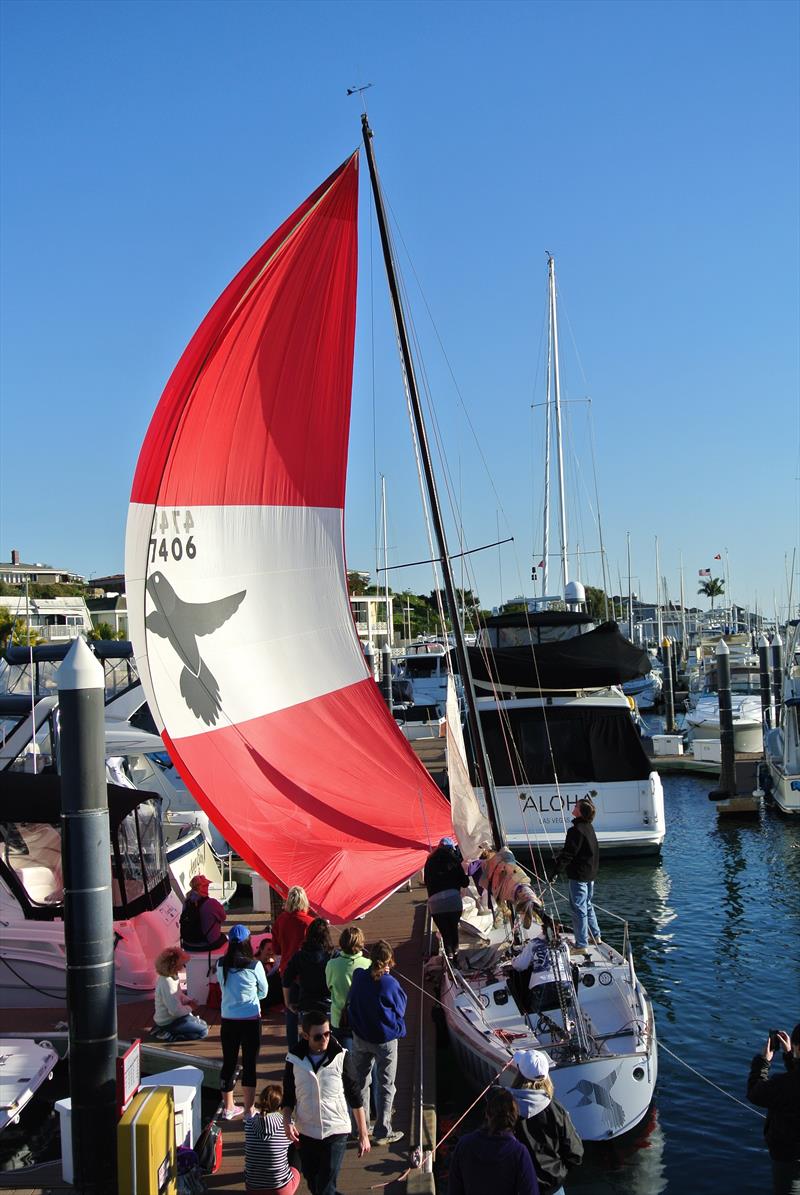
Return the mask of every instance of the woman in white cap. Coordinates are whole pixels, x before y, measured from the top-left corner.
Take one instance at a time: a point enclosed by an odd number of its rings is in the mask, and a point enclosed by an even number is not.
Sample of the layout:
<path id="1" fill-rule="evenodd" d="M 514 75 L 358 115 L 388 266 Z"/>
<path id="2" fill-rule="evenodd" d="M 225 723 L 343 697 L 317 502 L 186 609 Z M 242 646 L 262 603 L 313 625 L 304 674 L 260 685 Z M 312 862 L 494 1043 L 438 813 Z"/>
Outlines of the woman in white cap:
<path id="1" fill-rule="evenodd" d="M 516 1132 L 518 1138 L 529 1150 L 537 1175 L 541 1195 L 564 1195 L 563 1182 L 569 1170 L 581 1164 L 583 1156 L 583 1144 L 575 1129 L 568 1113 L 554 1097 L 554 1089 L 549 1074 L 549 1059 L 543 1052 L 531 1049 L 515 1051 L 514 1061 L 519 1072 L 511 1090 L 518 1107 L 520 1117 Z"/>

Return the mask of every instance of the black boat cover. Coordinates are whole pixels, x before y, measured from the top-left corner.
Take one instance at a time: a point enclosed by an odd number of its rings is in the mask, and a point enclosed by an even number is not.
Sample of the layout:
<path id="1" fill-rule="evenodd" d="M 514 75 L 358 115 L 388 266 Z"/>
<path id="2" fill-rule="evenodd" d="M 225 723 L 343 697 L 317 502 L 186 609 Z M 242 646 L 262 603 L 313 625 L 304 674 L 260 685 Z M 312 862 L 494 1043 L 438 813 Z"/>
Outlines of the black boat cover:
<path id="1" fill-rule="evenodd" d="M 61 820 L 61 777 L 55 773 L 32 774 L 5 771 L 0 773 L 0 823 L 14 822 L 59 825 Z M 119 785 L 107 784 L 110 830 L 115 833 L 126 816 L 139 805 L 154 801 L 161 801 L 158 794 Z"/>
<path id="2" fill-rule="evenodd" d="M 72 646 L 73 640 L 67 642 L 40 644 L 32 647 L 16 644 L 7 645 L 4 655 L 9 664 L 25 665 L 29 663 L 32 655 L 34 663 L 62 661 Z M 100 661 L 108 659 L 127 659 L 133 657 L 132 642 L 125 640 L 96 640 L 87 644 Z"/>
<path id="3" fill-rule="evenodd" d="M 474 681 L 492 684 L 500 689 L 521 688 L 531 690 L 552 691 L 597 688 L 633 680 L 646 675 L 650 670 L 651 662 L 647 652 L 635 646 L 620 633 L 616 622 L 611 621 L 601 624 L 593 630 L 567 639 L 541 644 L 489 649 L 478 647 L 467 648 Z"/>

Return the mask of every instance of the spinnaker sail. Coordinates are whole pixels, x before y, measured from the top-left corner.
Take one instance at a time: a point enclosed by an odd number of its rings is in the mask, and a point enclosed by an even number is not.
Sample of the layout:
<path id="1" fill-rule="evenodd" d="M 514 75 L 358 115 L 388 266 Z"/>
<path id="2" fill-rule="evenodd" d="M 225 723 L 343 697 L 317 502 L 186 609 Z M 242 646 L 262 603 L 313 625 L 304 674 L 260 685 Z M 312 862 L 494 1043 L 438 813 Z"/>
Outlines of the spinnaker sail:
<path id="1" fill-rule="evenodd" d="M 287 219 L 234 278 L 204 319 L 170 377 L 144 441 L 133 483 L 126 539 L 126 580 L 131 637 L 150 708 L 173 760 L 200 805 L 243 858 L 280 890 L 302 883 L 314 909 L 334 920 L 345 920 L 373 906 L 421 867 L 429 847 L 451 831 L 449 807 L 395 725 L 367 668 L 348 602 L 343 535 L 343 520 L 356 310 L 358 158 L 354 153 Z"/>

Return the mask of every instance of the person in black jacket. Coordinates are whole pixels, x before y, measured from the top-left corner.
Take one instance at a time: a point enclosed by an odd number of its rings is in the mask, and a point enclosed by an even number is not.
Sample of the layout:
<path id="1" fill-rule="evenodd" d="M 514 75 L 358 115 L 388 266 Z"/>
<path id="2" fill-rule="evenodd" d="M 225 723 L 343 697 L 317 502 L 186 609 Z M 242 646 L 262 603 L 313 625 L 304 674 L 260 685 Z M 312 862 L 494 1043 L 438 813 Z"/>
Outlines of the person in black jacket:
<path id="1" fill-rule="evenodd" d="M 783 1052 L 783 1059 L 786 1073 L 769 1078 L 769 1069 L 774 1054 L 772 1034 L 768 1038 L 764 1050 L 753 1058 L 747 1084 L 747 1098 L 753 1103 L 768 1110 L 764 1128 L 764 1133 L 772 1164 L 774 1195 L 798 1195 L 800 1191 L 800 1022 L 793 1029 L 790 1038 L 783 1030 L 776 1034 Z"/>
<path id="2" fill-rule="evenodd" d="M 529 1150 L 535 1168 L 541 1195 L 564 1195 L 563 1182 L 569 1170 L 581 1164 L 584 1151 L 583 1144 L 566 1110 L 554 1097 L 553 1085 L 549 1075 L 549 1060 L 544 1053 L 531 1049 L 515 1051 L 514 1060 L 518 1071 L 511 1092 L 517 1104 L 520 1117 L 516 1129 L 516 1136 Z"/>
<path id="3" fill-rule="evenodd" d="M 463 908 L 461 889 L 467 887 L 469 882 L 462 865 L 462 857 L 453 838 L 442 838 L 426 861 L 424 869 L 424 880 L 428 894 L 428 907 L 435 924 L 440 933 L 446 955 L 451 961 L 455 961 L 458 949 L 458 928 Z"/>
<path id="4" fill-rule="evenodd" d="M 591 798 L 585 797 L 577 801 L 572 811 L 573 824 L 567 832 L 564 847 L 557 857 L 551 875 L 551 880 L 564 868 L 569 880 L 569 895 L 576 953 L 587 949 L 590 932 L 594 943 L 600 943 L 601 937 L 593 904 L 594 881 L 599 871 L 599 846 L 593 826 L 596 810 Z"/>
<path id="5" fill-rule="evenodd" d="M 302 947 L 291 958 L 282 978 L 284 1004 L 287 1008 L 301 1015 L 312 1010 L 330 1013 L 330 995 L 325 975 L 326 966 L 333 953 L 333 947 L 327 920 L 317 917 L 308 926 Z"/>

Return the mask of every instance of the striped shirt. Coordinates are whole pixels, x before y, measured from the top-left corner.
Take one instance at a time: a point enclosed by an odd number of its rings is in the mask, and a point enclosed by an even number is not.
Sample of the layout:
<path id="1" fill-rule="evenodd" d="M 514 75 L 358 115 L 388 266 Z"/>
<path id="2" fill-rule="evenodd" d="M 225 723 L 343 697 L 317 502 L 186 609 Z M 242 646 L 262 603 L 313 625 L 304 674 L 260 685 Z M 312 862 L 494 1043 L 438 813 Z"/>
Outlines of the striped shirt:
<path id="1" fill-rule="evenodd" d="M 287 1157 L 290 1142 L 285 1133 L 282 1114 L 278 1111 L 264 1114 L 259 1113 L 245 1122 L 245 1185 L 251 1189 L 278 1189 L 288 1184 L 292 1176 Z"/>

